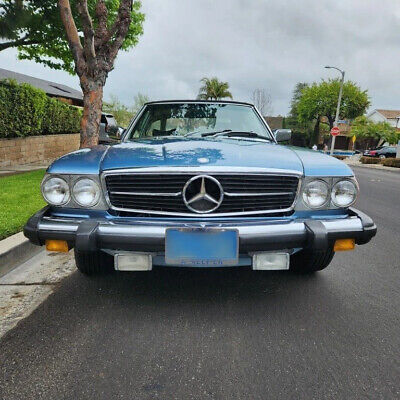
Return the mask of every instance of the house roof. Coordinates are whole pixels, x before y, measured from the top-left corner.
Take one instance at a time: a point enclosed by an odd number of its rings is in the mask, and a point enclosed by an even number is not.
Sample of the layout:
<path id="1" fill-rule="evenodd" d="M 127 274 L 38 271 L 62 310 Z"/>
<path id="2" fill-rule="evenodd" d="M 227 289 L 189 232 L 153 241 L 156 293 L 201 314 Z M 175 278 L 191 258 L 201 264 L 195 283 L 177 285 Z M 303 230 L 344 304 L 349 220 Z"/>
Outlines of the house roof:
<path id="1" fill-rule="evenodd" d="M 390 119 L 396 119 L 400 117 L 400 110 L 391 110 L 377 109 L 376 111 L 383 115 L 385 118 Z"/>
<path id="2" fill-rule="evenodd" d="M 0 80 L 5 79 L 13 79 L 20 83 L 27 83 L 33 86 L 46 92 L 49 96 L 62 97 L 82 101 L 83 97 L 82 92 L 65 85 L 60 84 L 55 82 L 45 80 L 37 78 L 27 75 L 4 69 L 0 68 Z"/>

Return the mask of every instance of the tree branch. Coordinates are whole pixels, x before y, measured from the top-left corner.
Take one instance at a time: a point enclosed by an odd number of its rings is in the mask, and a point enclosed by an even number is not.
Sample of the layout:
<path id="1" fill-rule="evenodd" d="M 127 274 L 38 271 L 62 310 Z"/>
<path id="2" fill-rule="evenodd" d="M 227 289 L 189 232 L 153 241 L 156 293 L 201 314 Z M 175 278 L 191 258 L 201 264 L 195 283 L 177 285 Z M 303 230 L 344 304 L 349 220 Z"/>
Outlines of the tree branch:
<path id="1" fill-rule="evenodd" d="M 104 0 L 98 0 L 96 4 L 95 12 L 98 23 L 95 33 L 95 49 L 101 47 L 104 42 L 104 38 L 108 37 L 107 21 L 108 15 L 108 10 Z"/>
<path id="2" fill-rule="evenodd" d="M 84 44 L 83 49 L 87 63 L 92 72 L 95 66 L 96 62 L 96 57 L 94 39 L 94 32 L 92 20 L 89 13 L 88 8 L 87 0 L 77 0 L 77 10 L 81 19 L 84 36 Z"/>
<path id="3" fill-rule="evenodd" d="M 31 45 L 38 44 L 41 42 L 37 40 L 28 40 L 29 36 L 27 35 L 23 37 L 23 38 L 12 41 L 1 43 L 0 44 L 0 51 L 5 50 L 5 49 L 14 47 Z"/>
<path id="4" fill-rule="evenodd" d="M 83 48 L 79 36 L 77 28 L 74 21 L 71 9 L 69 0 L 58 0 L 58 4 L 60 12 L 61 19 L 65 29 L 68 43 L 72 53 L 75 62 L 76 72 L 80 78 L 84 73 L 86 68 L 86 63 L 84 59 Z"/>
<path id="5" fill-rule="evenodd" d="M 120 48 L 121 47 L 126 36 L 131 22 L 132 0 L 121 0 L 117 18 L 112 27 L 110 31 L 111 36 L 109 37 L 109 41 L 115 35 L 114 41 L 110 45 L 109 50 L 109 54 L 111 63 L 112 65 Z"/>

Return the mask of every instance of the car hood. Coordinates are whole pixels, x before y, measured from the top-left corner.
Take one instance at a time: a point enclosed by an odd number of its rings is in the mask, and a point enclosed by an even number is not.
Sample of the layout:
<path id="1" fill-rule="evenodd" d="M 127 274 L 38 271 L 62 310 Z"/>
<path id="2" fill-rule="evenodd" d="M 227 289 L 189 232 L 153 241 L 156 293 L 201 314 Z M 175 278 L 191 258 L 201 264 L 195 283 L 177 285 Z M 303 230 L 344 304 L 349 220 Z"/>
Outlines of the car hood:
<path id="1" fill-rule="evenodd" d="M 262 141 L 221 138 L 194 139 L 186 138 L 164 138 L 162 139 L 146 139 L 123 143 L 112 146 L 97 146 L 90 150 L 84 149 L 66 155 L 55 161 L 49 169 L 50 173 L 81 173 L 94 174 L 108 170 L 131 168 L 156 167 L 188 167 L 207 166 L 230 167 L 282 169 L 294 171 L 302 174 L 314 176 L 347 176 L 352 175 L 352 171 L 343 163 L 333 158 L 317 152 L 304 149 L 278 145 Z"/>
<path id="2" fill-rule="evenodd" d="M 263 141 L 228 139 L 206 139 L 173 138 L 165 139 L 142 140 L 113 146 L 107 152 L 102 163 L 102 169 L 106 170 L 119 168 L 148 167 L 210 166 L 227 167 L 232 166 L 236 167 L 263 168 L 282 168 L 302 172 L 303 168 L 300 160 L 292 151 L 283 147 L 277 148 L 276 144 L 270 144 Z"/>

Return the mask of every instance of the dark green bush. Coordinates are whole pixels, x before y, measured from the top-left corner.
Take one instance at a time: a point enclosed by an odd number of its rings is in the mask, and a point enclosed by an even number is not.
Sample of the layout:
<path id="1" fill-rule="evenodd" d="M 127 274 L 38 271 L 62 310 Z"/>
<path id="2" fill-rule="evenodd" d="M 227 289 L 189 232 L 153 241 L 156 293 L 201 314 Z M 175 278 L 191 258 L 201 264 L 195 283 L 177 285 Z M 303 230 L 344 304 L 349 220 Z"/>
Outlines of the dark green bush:
<path id="1" fill-rule="evenodd" d="M 362 156 L 360 159 L 360 162 L 364 164 L 378 164 L 380 163 L 380 159 L 379 158 L 369 157 Z"/>
<path id="2" fill-rule="evenodd" d="M 44 113 L 42 129 L 43 134 L 52 134 L 75 133 L 79 132 L 80 128 L 81 111 L 78 108 L 67 105 L 59 101 L 48 97 L 46 104 L 46 112 Z"/>
<path id="3" fill-rule="evenodd" d="M 381 160 L 381 163 L 385 166 L 400 168 L 400 158 L 389 158 Z"/>
<path id="4" fill-rule="evenodd" d="M 79 128 L 81 115 L 81 111 L 75 107 L 67 105 L 56 99 L 50 98 L 46 95 L 44 91 L 37 89 L 27 84 L 19 84 L 15 81 L 11 80 L 0 81 L 0 138 L 8 138 L 50 134 L 73 133 L 79 132 Z"/>

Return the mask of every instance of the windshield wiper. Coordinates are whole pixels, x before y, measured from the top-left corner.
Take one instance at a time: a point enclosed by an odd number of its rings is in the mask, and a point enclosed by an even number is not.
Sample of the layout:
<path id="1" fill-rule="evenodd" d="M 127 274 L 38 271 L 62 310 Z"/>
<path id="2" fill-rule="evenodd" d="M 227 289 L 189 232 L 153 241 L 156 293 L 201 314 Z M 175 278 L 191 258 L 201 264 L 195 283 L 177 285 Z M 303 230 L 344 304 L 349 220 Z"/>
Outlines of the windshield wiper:
<path id="1" fill-rule="evenodd" d="M 218 131 L 212 132 L 206 132 L 200 133 L 200 131 L 191 132 L 184 135 L 182 135 L 186 137 L 189 136 L 198 135 L 202 137 L 211 136 L 221 133 L 233 131 L 231 129 L 227 129 L 225 130 Z"/>
<path id="2" fill-rule="evenodd" d="M 202 137 L 213 136 L 223 133 L 233 132 L 232 131 L 231 129 L 225 129 L 225 130 L 210 132 L 206 132 L 201 134 Z"/>
<path id="3" fill-rule="evenodd" d="M 217 136 L 237 137 L 243 137 L 256 138 L 266 140 L 271 142 L 272 140 L 264 136 L 251 131 L 239 131 L 225 130 L 225 131 L 202 134 L 203 138 L 205 136 L 214 136 L 219 137 Z"/>

